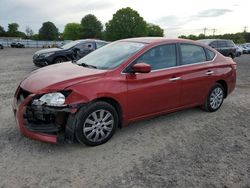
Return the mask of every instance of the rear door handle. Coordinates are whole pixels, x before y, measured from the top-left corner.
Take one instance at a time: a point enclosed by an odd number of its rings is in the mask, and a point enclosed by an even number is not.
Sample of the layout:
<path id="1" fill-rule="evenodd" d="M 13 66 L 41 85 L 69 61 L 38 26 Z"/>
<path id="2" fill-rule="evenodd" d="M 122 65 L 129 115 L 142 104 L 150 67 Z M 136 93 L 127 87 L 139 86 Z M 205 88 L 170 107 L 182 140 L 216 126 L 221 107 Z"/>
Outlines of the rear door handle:
<path id="1" fill-rule="evenodd" d="M 174 77 L 169 79 L 170 81 L 174 81 L 181 80 L 181 77 Z"/>
<path id="2" fill-rule="evenodd" d="M 209 71 L 205 73 L 208 75 L 211 75 L 215 72 L 213 71 Z"/>

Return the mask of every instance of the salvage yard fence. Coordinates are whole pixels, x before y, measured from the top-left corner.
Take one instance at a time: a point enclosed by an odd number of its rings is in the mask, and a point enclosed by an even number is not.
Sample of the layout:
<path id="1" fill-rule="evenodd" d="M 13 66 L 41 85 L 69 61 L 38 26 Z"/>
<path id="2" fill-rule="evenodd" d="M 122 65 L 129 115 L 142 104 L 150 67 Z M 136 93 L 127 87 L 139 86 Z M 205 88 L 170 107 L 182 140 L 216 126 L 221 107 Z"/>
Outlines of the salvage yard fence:
<path id="1" fill-rule="evenodd" d="M 25 47 L 38 48 L 43 48 L 43 47 L 45 48 L 57 46 L 61 46 L 71 41 L 67 40 L 68 41 L 42 41 L 32 40 L 22 39 L 18 40 L 14 39 L 0 39 L 0 44 L 1 44 L 5 47 L 10 47 L 11 43 L 14 42 L 23 44 Z"/>

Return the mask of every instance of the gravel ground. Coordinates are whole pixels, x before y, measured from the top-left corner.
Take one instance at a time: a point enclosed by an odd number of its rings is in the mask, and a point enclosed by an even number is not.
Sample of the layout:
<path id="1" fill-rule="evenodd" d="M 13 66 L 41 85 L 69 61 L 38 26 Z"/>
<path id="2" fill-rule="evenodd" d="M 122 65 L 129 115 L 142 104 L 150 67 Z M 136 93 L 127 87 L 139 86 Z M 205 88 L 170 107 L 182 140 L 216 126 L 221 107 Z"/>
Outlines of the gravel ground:
<path id="1" fill-rule="evenodd" d="M 250 55 L 245 55 L 235 59 L 238 65 L 238 77 L 236 89 L 225 101 L 221 109 L 214 113 L 208 113 L 196 108 L 174 113 L 149 120 L 133 123 L 129 127 L 118 130 L 112 139 L 105 144 L 97 147 L 89 147 L 75 144 L 52 145 L 28 139 L 21 135 L 16 127 L 11 108 L 13 94 L 19 82 L 35 68 L 32 62 L 32 54 L 38 49 L 10 49 L 0 50 L 0 187 L 105 187 L 187 187 L 250 188 L 250 73 Z"/>

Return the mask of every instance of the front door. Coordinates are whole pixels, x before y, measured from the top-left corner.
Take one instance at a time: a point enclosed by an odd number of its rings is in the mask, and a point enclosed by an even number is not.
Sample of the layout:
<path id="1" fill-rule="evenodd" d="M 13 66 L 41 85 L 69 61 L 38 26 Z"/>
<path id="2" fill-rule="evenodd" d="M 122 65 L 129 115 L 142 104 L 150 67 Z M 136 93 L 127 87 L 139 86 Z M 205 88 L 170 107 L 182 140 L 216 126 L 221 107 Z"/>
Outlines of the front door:
<path id="1" fill-rule="evenodd" d="M 130 74 L 128 73 L 126 77 L 127 81 L 128 93 L 128 107 L 129 111 L 128 115 L 130 120 L 137 119 L 144 116 L 151 115 L 166 111 L 177 108 L 180 104 L 180 88 L 179 72 L 177 66 L 176 44 L 167 44 L 155 47 L 146 52 L 136 60 L 133 64 L 143 62 L 151 65 L 151 69 L 152 69 L 150 73 L 136 73 Z"/>

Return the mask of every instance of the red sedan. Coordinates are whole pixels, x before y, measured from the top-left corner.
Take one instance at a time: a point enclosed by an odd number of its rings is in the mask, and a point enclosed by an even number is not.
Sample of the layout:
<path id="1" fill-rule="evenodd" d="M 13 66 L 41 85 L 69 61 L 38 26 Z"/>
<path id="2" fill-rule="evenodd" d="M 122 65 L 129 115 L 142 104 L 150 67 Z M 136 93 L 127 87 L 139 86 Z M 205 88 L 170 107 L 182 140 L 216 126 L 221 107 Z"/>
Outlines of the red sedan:
<path id="1" fill-rule="evenodd" d="M 210 47 L 193 41 L 180 39 L 174 40 L 162 38 L 133 38 L 114 42 L 86 56 L 75 63 L 68 62 L 54 65 L 36 70 L 21 82 L 15 94 L 13 107 L 17 123 L 21 132 L 26 136 L 38 140 L 53 143 L 60 141 L 72 141 L 76 140 L 82 143 L 93 146 L 105 143 L 111 138 L 117 127 L 125 126 L 131 122 L 192 107 L 200 106 L 207 111 L 214 112 L 220 108 L 225 98 L 234 90 L 236 81 L 236 64 L 232 59 L 225 57 Z"/>

